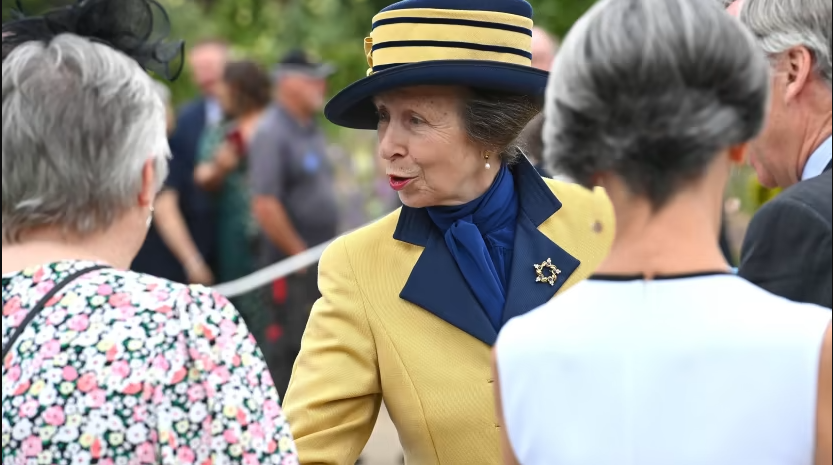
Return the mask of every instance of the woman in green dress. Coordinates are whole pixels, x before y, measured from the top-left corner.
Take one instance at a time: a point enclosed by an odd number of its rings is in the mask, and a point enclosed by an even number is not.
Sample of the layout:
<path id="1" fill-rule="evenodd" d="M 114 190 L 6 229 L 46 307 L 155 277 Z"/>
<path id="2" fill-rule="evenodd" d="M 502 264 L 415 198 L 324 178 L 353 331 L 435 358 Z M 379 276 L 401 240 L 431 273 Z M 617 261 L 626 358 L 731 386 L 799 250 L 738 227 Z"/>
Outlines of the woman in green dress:
<path id="1" fill-rule="evenodd" d="M 208 129 L 201 140 L 198 163 L 194 174 L 197 185 L 215 194 L 216 228 L 215 274 L 218 282 L 226 282 L 240 278 L 255 271 L 254 245 L 257 237 L 257 227 L 250 213 L 250 196 L 247 178 L 247 146 L 259 127 L 262 115 L 270 102 L 271 84 L 269 77 L 256 63 L 250 61 L 230 62 L 225 69 L 223 80 L 218 84 L 218 96 L 227 120 L 217 127 Z M 261 340 L 265 317 L 259 293 L 253 291 L 232 300 L 257 338 Z"/>

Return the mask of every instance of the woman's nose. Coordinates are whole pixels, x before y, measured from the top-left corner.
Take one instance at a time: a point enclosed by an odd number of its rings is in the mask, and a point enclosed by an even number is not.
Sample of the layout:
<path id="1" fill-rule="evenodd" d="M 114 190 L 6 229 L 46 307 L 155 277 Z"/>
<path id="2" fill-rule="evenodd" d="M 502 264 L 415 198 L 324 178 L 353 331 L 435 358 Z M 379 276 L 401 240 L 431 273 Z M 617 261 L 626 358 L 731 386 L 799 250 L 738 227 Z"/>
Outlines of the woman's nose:
<path id="1" fill-rule="evenodd" d="M 388 125 L 385 127 L 380 127 L 378 130 L 379 146 L 378 148 L 381 158 L 388 160 L 398 157 L 405 156 L 407 151 L 405 143 L 398 130 L 392 125 Z"/>

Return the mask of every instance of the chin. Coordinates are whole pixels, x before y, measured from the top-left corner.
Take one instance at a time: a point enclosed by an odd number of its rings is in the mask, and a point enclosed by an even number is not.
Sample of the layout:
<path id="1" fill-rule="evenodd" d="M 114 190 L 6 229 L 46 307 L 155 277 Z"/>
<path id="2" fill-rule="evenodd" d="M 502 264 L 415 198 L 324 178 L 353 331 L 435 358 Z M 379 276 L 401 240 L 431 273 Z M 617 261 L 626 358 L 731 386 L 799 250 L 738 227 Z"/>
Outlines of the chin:
<path id="1" fill-rule="evenodd" d="M 399 198 L 403 205 L 412 208 L 423 208 L 428 207 L 436 205 L 423 196 L 418 193 L 414 194 L 409 194 L 403 191 L 398 193 Z"/>

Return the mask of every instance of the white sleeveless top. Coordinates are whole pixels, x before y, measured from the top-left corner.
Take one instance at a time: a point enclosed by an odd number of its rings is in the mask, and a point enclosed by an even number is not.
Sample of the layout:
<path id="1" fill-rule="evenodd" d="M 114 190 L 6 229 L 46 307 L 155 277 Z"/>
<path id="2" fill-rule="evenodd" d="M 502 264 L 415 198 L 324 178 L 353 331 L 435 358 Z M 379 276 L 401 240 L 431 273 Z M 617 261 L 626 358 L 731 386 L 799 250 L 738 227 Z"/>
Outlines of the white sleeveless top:
<path id="1" fill-rule="evenodd" d="M 510 321 L 501 332 L 496 347 L 505 423 L 512 446 L 521 465 L 813 465 L 818 374 L 824 335 L 832 319 L 830 310 L 812 305 L 794 303 L 769 294 L 737 276 L 715 274 L 648 281 L 600 277 L 581 283 L 539 309 Z"/>

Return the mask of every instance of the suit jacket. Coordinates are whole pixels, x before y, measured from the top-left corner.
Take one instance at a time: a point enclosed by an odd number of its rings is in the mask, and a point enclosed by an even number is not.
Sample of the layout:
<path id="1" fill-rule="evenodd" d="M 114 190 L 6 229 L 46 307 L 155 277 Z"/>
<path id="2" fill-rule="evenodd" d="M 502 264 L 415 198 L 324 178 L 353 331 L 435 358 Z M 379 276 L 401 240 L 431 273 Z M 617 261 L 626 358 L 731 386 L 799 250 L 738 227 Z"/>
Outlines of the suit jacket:
<path id="1" fill-rule="evenodd" d="M 323 297 L 314 305 L 284 405 L 304 465 L 353 465 L 372 431 L 383 399 L 397 428 L 409 465 L 490 465 L 499 463 L 499 430 L 494 409 L 490 351 L 498 335 L 461 274 L 440 233 L 423 209 L 402 208 L 380 221 L 336 240 L 324 253 L 319 267 L 319 286 Z M 589 191 L 579 186 L 542 179 L 526 159 L 513 168 L 520 204 L 504 321 L 532 310 L 590 275 L 609 251 L 614 231 L 612 207 L 603 190 Z M 561 271 L 554 286 L 536 281 L 535 265 L 550 259 Z"/>
<path id="2" fill-rule="evenodd" d="M 741 276 L 770 292 L 797 302 L 812 303 L 833 309 L 833 261 L 831 245 L 831 233 L 833 201 L 833 172 L 829 164 L 823 175 L 798 183 L 764 205 L 752 220 L 744 242 L 739 272 Z"/>

